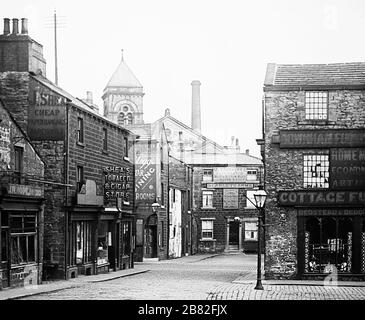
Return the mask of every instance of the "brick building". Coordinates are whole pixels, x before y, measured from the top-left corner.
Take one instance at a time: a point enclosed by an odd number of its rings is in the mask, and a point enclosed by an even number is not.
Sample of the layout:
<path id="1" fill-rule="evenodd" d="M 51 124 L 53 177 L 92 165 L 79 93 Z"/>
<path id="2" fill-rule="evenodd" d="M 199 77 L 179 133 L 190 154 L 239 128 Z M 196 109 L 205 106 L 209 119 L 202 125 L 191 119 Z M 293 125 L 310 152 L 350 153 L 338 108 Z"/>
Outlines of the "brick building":
<path id="1" fill-rule="evenodd" d="M 289 65 L 268 64 L 264 86 L 264 133 L 262 149 L 265 166 L 265 188 L 268 194 L 266 202 L 266 235 L 265 274 L 266 278 L 324 278 L 330 271 L 330 265 L 337 270 L 340 279 L 365 278 L 365 272 L 365 146 L 365 63 L 340 63 L 334 64 Z"/>
<path id="2" fill-rule="evenodd" d="M 18 34 L 17 19 L 13 19 L 13 33 L 8 32 L 10 19 L 4 19 L 4 34 L 0 36 L 0 52 L 3 57 L 0 76 L 0 97 L 6 105 L 11 115 L 29 138 L 45 164 L 44 169 L 45 206 L 44 211 L 44 263 L 45 277 L 64 278 L 68 279 L 81 274 L 92 274 L 125 268 L 133 267 L 133 257 L 135 224 L 134 215 L 133 164 L 134 158 L 133 143 L 134 137 L 129 131 L 98 114 L 94 105 L 74 97 L 45 78 L 45 62 L 42 56 L 42 46 L 27 35 L 27 20 L 22 18 L 22 33 Z"/>
<path id="3" fill-rule="evenodd" d="M 44 164 L 39 155 L 23 131 L 16 123 L 0 98 L 0 218 L 0 234 L 0 288 L 33 285 L 41 283 L 42 275 L 43 247 L 44 190 L 43 185 L 38 182 L 43 180 L 44 170 Z"/>

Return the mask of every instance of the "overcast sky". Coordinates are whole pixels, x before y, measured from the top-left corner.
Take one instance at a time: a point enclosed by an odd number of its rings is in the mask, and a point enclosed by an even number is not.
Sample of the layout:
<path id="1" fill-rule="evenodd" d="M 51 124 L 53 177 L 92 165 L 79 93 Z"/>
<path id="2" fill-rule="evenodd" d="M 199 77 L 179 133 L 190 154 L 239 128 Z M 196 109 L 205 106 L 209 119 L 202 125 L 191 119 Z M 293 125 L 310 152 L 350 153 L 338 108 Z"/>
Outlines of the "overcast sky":
<path id="1" fill-rule="evenodd" d="M 47 77 L 54 82 L 54 44 L 52 24 L 53 13 L 56 8 L 60 26 L 58 33 L 58 68 L 59 86 L 80 98 L 86 97 L 86 91 L 92 91 L 96 103 L 102 108 L 101 96 L 106 85 L 121 60 L 121 49 L 124 49 L 124 59 L 144 87 L 144 121 L 151 122 L 162 117 L 166 108 L 170 108 L 172 116 L 187 124 L 191 125 L 191 80 L 201 81 L 202 133 L 222 145 L 230 144 L 231 136 L 238 137 L 242 151 L 248 148 L 253 155 L 259 156 L 259 149 L 254 140 L 261 137 L 261 103 L 267 62 L 286 63 L 324 63 L 365 61 L 364 39 L 365 21 L 365 2 L 352 0 L 297 1 L 189 0 L 107 0 L 102 1 L 80 0 L 18 0 L 1 2 L 1 18 L 29 18 L 29 36 L 44 45 L 44 55 L 47 61 Z"/>

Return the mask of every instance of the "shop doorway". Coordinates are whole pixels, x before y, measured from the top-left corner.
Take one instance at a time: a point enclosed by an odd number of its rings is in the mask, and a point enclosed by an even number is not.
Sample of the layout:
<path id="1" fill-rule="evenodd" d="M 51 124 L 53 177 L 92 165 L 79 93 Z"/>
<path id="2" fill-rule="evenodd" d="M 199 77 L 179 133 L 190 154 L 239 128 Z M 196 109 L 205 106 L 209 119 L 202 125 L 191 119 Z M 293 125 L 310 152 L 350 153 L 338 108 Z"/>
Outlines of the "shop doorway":
<path id="1" fill-rule="evenodd" d="M 238 250 L 239 248 L 239 221 L 230 221 L 229 224 L 229 249 L 232 250 Z"/>
<path id="2" fill-rule="evenodd" d="M 145 227 L 145 258 L 156 258 L 157 256 L 157 216 L 158 215 L 154 214 L 147 219 Z"/>

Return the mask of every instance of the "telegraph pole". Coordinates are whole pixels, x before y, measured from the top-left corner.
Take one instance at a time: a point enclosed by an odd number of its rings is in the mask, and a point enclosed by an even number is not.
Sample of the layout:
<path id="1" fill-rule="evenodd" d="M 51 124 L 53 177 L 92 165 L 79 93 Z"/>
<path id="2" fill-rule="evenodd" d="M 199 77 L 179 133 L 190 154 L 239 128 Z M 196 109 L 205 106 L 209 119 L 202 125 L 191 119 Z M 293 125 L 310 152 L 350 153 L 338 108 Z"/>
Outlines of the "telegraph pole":
<path id="1" fill-rule="evenodd" d="M 56 9 L 54 12 L 54 36 L 55 54 L 55 84 L 58 85 L 58 74 L 57 51 L 57 20 Z"/>

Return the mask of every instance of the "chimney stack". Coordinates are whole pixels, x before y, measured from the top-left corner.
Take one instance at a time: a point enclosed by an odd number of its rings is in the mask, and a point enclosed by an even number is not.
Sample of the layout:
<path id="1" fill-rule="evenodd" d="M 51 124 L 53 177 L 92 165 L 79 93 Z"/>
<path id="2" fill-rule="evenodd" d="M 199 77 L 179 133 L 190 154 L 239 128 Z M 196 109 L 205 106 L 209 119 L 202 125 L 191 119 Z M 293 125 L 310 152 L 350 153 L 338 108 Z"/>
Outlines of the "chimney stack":
<path id="1" fill-rule="evenodd" d="M 87 94 L 87 98 L 86 99 L 87 103 L 93 104 L 93 98 L 92 93 L 91 91 L 87 91 L 86 94 Z"/>
<path id="2" fill-rule="evenodd" d="M 3 34 L 6 35 L 10 34 L 10 19 L 8 18 L 4 18 L 4 29 Z"/>
<path id="3" fill-rule="evenodd" d="M 246 149 L 246 155 L 249 155 L 249 149 Z"/>
<path id="4" fill-rule="evenodd" d="M 196 80 L 195 80 L 191 82 L 192 88 L 192 119 L 191 123 L 192 129 L 200 133 L 201 133 L 201 119 L 200 98 L 200 85 L 201 85 L 200 81 Z"/>
<path id="5" fill-rule="evenodd" d="M 28 34 L 28 19 L 26 18 L 22 18 L 21 21 L 22 21 L 21 26 L 21 34 Z"/>
<path id="6" fill-rule="evenodd" d="M 12 35 L 13 34 L 17 34 L 19 33 L 18 24 L 19 19 L 15 18 L 12 19 L 13 25 Z"/>
<path id="7" fill-rule="evenodd" d="M 231 145 L 233 148 L 234 144 L 234 136 L 231 136 Z"/>
<path id="8" fill-rule="evenodd" d="M 239 144 L 239 140 L 240 139 L 236 138 L 236 145 L 238 148 Z"/>

